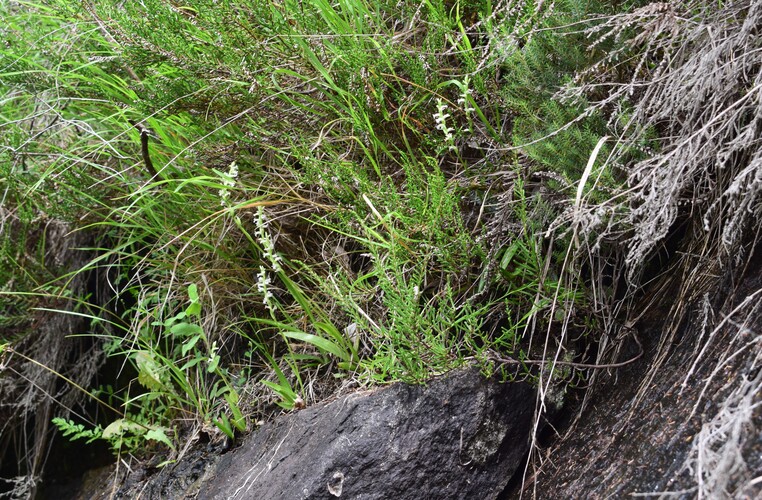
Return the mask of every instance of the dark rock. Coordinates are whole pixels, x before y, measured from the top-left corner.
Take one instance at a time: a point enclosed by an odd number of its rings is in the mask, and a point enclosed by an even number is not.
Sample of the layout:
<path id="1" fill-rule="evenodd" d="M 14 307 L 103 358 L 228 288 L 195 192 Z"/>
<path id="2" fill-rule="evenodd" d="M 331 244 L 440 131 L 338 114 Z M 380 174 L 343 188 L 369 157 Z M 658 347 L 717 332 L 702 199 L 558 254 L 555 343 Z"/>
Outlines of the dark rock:
<path id="1" fill-rule="evenodd" d="M 204 447 L 196 447 L 191 450 L 178 462 L 160 469 L 152 468 L 137 468 L 125 478 L 119 490 L 113 498 L 120 499 L 146 498 L 151 499 L 162 499 L 195 498 L 204 488 L 204 482 L 215 475 L 215 467 L 222 456 L 217 452 L 208 450 Z M 113 497 L 106 496 L 100 498 L 104 499 Z"/>
<path id="2" fill-rule="evenodd" d="M 494 379 L 485 379 L 475 368 L 450 373 L 422 386 L 396 384 L 386 388 L 353 394 L 276 419 L 249 436 L 240 447 L 210 461 L 201 457 L 188 457 L 141 481 L 127 481 L 118 497 L 129 497 L 132 492 L 142 492 L 142 498 L 180 498 L 197 495 L 201 499 L 236 498 L 296 499 L 349 498 L 353 499 L 496 498 L 519 466 L 527 452 L 536 392 L 527 383 L 500 383 Z"/>
<path id="3" fill-rule="evenodd" d="M 432 381 L 427 387 L 399 384 L 376 392 L 352 394 L 327 405 L 307 409 L 263 427 L 240 448 L 224 456 L 217 468 L 215 475 L 198 498 L 350 498 L 354 499 L 393 498 L 495 498 L 516 470 L 528 449 L 528 439 L 534 405 L 534 390 L 525 383 L 502 384 L 484 378 L 475 370 L 465 370 Z"/>
<path id="4" fill-rule="evenodd" d="M 647 353 L 639 361 L 614 372 L 603 374 L 578 422 L 548 451 L 551 458 L 534 477 L 527 478 L 523 493 L 525 498 L 627 498 L 634 495 L 650 498 L 762 498 L 762 484 L 755 482 L 762 470 L 762 440 L 759 433 L 762 423 L 762 374 L 759 369 L 762 352 L 762 265 L 756 263 L 736 287 L 717 287 L 724 290 L 713 303 L 716 313 L 707 315 L 701 311 L 707 304 L 700 302 L 689 305 L 688 318 L 680 330 L 680 335 L 657 370 L 652 370 L 657 357 L 665 351 L 658 345 L 663 332 L 665 315 L 658 311 L 641 323 L 639 336 Z M 502 498 L 519 498 L 521 481 L 516 481 L 516 487 L 506 492 Z"/>
<path id="5" fill-rule="evenodd" d="M 241 447 L 223 457 L 214 478 L 198 498 L 387 498 L 495 498 L 516 470 L 528 448 L 528 439 L 534 406 L 534 390 L 525 383 L 500 384 L 493 380 L 485 380 L 476 370 L 466 370 L 432 381 L 427 387 L 399 384 L 376 392 L 350 395 L 325 406 L 310 408 L 265 426 Z"/>

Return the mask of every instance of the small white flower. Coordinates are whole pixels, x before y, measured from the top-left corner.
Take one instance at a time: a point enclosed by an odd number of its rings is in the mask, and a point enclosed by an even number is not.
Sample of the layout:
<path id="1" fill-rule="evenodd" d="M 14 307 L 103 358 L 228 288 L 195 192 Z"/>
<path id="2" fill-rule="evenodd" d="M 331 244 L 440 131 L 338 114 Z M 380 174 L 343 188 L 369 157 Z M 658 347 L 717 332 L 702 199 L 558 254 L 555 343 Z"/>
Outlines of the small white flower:
<path id="1" fill-rule="evenodd" d="M 263 298 L 263 303 L 267 308 L 268 310 L 273 311 L 273 306 L 272 301 L 273 295 L 269 288 L 270 283 L 271 285 L 271 279 L 263 265 L 260 265 L 260 271 L 257 276 L 257 290 L 262 294 Z"/>
<path id="2" fill-rule="evenodd" d="M 218 341 L 213 341 L 213 342 L 209 350 L 209 356 L 207 361 L 210 365 L 213 361 L 216 355 L 218 349 L 217 342 Z"/>
<path id="3" fill-rule="evenodd" d="M 276 272 L 281 271 L 281 258 L 275 251 L 274 243 L 268 229 L 268 222 L 263 208 L 261 205 L 258 209 L 258 213 L 255 222 L 257 226 L 256 233 L 257 239 L 263 250 L 263 257 L 269 261 Z"/>
<path id="4" fill-rule="evenodd" d="M 227 206 L 227 201 L 230 195 L 230 190 L 235 186 L 238 175 L 238 169 L 237 165 L 234 160 L 230 165 L 226 176 L 220 172 L 220 176 L 224 187 L 218 191 L 219 196 L 221 200 L 221 205 Z"/>
<path id="5" fill-rule="evenodd" d="M 423 54 L 419 54 L 418 57 L 419 60 L 422 64 L 424 70 L 428 71 L 432 68 Z"/>
<path id="6" fill-rule="evenodd" d="M 475 111 L 475 108 L 468 106 L 469 99 L 472 94 L 472 90 L 473 89 L 469 88 L 470 79 L 467 75 L 464 80 L 459 86 L 461 90 L 461 94 L 457 102 L 459 106 L 461 106 L 467 117 L 469 117 L 471 113 Z"/>
<path id="7" fill-rule="evenodd" d="M 265 293 L 269 284 L 271 284 L 271 278 L 268 276 L 264 266 L 260 265 L 260 271 L 257 276 L 258 277 L 257 282 L 257 288 L 260 293 Z"/>
<path id="8" fill-rule="evenodd" d="M 234 161 L 229 165 L 228 175 L 232 180 L 230 186 L 231 184 L 231 188 L 235 183 L 235 179 L 237 179 L 238 175 L 238 169 L 237 165 L 235 161 Z"/>
<path id="9" fill-rule="evenodd" d="M 445 137 L 445 141 L 449 143 L 453 141 L 453 133 L 454 129 L 447 126 L 446 119 L 452 116 L 448 113 L 445 113 L 447 107 L 441 99 L 437 99 L 437 112 L 433 116 L 435 120 L 436 124 L 436 128 L 444 133 Z"/>

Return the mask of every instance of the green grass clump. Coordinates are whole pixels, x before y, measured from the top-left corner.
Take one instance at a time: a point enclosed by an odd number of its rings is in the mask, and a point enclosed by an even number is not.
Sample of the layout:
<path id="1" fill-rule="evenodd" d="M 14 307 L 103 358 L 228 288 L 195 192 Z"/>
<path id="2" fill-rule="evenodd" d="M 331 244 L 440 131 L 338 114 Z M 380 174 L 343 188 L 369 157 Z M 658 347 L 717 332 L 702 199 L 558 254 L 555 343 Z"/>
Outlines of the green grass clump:
<path id="1" fill-rule="evenodd" d="M 493 354 L 521 357 L 532 351 L 529 327 L 562 323 L 552 304 L 563 303 L 567 312 L 584 304 L 584 289 L 564 275 L 562 244 L 544 241 L 543 230 L 558 211 L 537 188 L 531 194 L 524 188 L 533 170 L 548 169 L 574 184 L 606 125 L 594 115 L 557 134 L 549 133 L 580 114 L 585 104 L 554 102 L 551 94 L 577 69 L 593 60 L 578 38 L 550 28 L 565 22 L 580 22 L 593 9 L 565 1 L 563 15 L 554 19 L 530 2 L 517 10 L 499 10 L 489 1 L 427 1 L 420 4 L 359 0 L 283 2 L 193 0 L 180 5 L 169 1 L 99 2 L 80 9 L 71 2 L 60 0 L 43 5 L 21 2 L 0 6 L 9 42 L 0 51 L 1 151 L 5 200 L 17 213 L 41 212 L 97 234 L 96 257 L 82 270 L 108 269 L 113 302 L 101 306 L 115 313 L 106 352 L 131 364 L 137 383 L 113 390 L 122 401 L 123 417 L 97 435 L 63 419 L 57 424 L 73 437 L 108 439 L 117 450 L 132 449 L 149 439 L 171 445 L 184 423 L 214 424 L 228 436 L 246 428 L 244 410 L 264 415 L 274 402 L 287 409 L 328 394 L 336 384 L 419 381 L 477 359 L 489 370 Z M 512 184 L 490 183 L 507 164 L 516 177 Z M 554 197 L 573 198 L 565 185 L 550 185 Z M 14 263 L 7 257 L 0 272 L 7 274 Z M 551 138 L 515 149 L 546 134 Z M 518 168 L 525 161 L 538 168 Z"/>

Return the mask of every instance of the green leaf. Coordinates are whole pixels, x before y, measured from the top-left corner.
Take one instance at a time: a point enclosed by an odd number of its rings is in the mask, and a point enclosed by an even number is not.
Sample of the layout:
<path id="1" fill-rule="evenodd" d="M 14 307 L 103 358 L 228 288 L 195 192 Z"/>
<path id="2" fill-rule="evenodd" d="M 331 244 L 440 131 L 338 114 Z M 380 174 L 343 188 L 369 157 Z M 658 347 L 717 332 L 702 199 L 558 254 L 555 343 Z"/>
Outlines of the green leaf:
<path id="1" fill-rule="evenodd" d="M 284 332 L 285 336 L 311 344 L 323 351 L 332 354 L 341 360 L 349 362 L 351 359 L 351 354 L 333 342 L 325 338 L 303 332 L 291 331 L 289 332 Z"/>
<path id="2" fill-rule="evenodd" d="M 85 441 L 86 444 L 90 444 L 97 440 L 101 438 L 102 436 L 103 429 L 98 425 L 93 429 L 89 431 L 91 434 L 89 438 Z"/>
<path id="3" fill-rule="evenodd" d="M 193 302 L 186 308 L 185 313 L 188 316 L 199 316 L 201 311 L 201 304 L 198 302 Z"/>
<path id="4" fill-rule="evenodd" d="M 239 396 L 237 392 L 233 389 L 231 388 L 224 396 L 224 398 L 232 408 L 232 406 L 237 406 L 237 404 L 239 400 Z"/>
<path id="5" fill-rule="evenodd" d="M 239 399 L 239 395 L 232 387 L 229 393 L 225 394 L 224 398 L 228 404 L 230 409 L 233 416 L 233 420 L 232 421 L 233 425 L 241 431 L 246 431 L 246 425 L 245 418 L 242 413 L 238 405 Z"/>
<path id="6" fill-rule="evenodd" d="M 215 426 L 220 429 L 223 433 L 231 439 L 234 439 L 234 432 L 228 418 L 225 414 L 221 414 L 219 418 L 215 422 Z"/>
<path id="7" fill-rule="evenodd" d="M 165 386 L 162 377 L 164 371 L 163 367 L 155 360 L 152 353 L 148 351 L 142 350 L 135 353 L 134 358 L 139 372 L 138 377 L 139 383 L 150 390 L 160 390 Z"/>
<path id="8" fill-rule="evenodd" d="M 175 450 L 175 448 L 171 441 L 167 436 L 164 428 L 159 427 L 149 430 L 144 436 L 146 440 L 152 440 L 160 442 L 166 445 L 173 450 Z"/>
<path id="9" fill-rule="evenodd" d="M 279 403 L 278 402 L 279 406 L 289 409 L 293 408 L 294 401 L 296 400 L 297 396 L 290 387 L 282 385 L 277 384 L 263 379 L 262 383 L 271 389 L 283 399 L 283 401 Z"/>
<path id="10" fill-rule="evenodd" d="M 184 364 L 180 367 L 180 371 L 184 372 L 189 369 L 196 366 L 198 364 L 206 359 L 201 353 L 197 353 L 196 357 L 190 360 Z"/>
<path id="11" fill-rule="evenodd" d="M 297 284 L 292 281 L 286 274 L 286 273 L 282 271 L 277 274 L 294 299 L 298 302 L 302 309 L 307 315 L 311 323 L 315 321 L 312 310 L 313 308 L 309 300 Z"/>
<path id="12" fill-rule="evenodd" d="M 180 336 L 203 335 L 204 333 L 203 329 L 199 325 L 187 323 L 180 323 L 173 325 L 170 329 L 170 333 L 176 336 Z"/>
<path id="13" fill-rule="evenodd" d="M 102 437 L 102 430 L 99 425 L 92 429 L 85 429 L 84 424 L 76 424 L 72 421 L 56 417 L 52 419 L 52 423 L 57 426 L 64 436 L 69 438 L 70 441 L 86 438 L 86 444 L 89 444 Z"/>
<path id="14" fill-rule="evenodd" d="M 110 424 L 103 430 L 102 437 L 107 440 L 112 440 L 115 438 L 121 437 L 125 435 L 125 433 L 130 433 L 136 435 L 141 435 L 146 432 L 146 428 L 137 423 L 127 419 L 123 418 L 116 420 Z"/>
<path id="15" fill-rule="evenodd" d="M 183 357 L 186 356 L 189 351 L 194 348 L 194 347 L 201 338 L 201 335 L 197 335 L 193 337 L 192 337 L 184 343 L 181 349 L 181 353 Z"/>
<path id="16" fill-rule="evenodd" d="M 207 372 L 210 373 L 214 373 L 217 369 L 219 365 L 220 360 L 220 356 L 218 355 L 214 355 L 207 368 Z"/>
<path id="17" fill-rule="evenodd" d="M 224 397 L 232 388 L 218 381 L 218 382 L 214 384 L 208 393 L 209 395 L 209 399 L 215 399 L 219 397 Z"/>
<path id="18" fill-rule="evenodd" d="M 314 325 L 316 328 L 326 333 L 338 341 L 342 341 L 346 339 L 339 331 L 335 326 L 329 323 L 321 322 L 316 322 Z"/>
<path id="19" fill-rule="evenodd" d="M 199 297 L 198 292 L 197 286 L 195 283 L 188 286 L 188 294 L 191 302 L 195 303 L 198 302 Z"/>
<path id="20" fill-rule="evenodd" d="M 502 258 L 500 265 L 501 269 L 506 270 L 512 259 L 516 253 L 518 248 L 517 242 L 515 242 L 506 249 Z"/>
<path id="21" fill-rule="evenodd" d="M 74 422 L 66 420 L 62 418 L 57 417 L 52 419 L 52 423 L 54 423 L 62 432 L 63 436 L 67 437 L 72 434 L 76 435 L 71 439 L 76 439 L 77 435 L 81 433 L 84 429 L 84 424 L 75 424 Z"/>

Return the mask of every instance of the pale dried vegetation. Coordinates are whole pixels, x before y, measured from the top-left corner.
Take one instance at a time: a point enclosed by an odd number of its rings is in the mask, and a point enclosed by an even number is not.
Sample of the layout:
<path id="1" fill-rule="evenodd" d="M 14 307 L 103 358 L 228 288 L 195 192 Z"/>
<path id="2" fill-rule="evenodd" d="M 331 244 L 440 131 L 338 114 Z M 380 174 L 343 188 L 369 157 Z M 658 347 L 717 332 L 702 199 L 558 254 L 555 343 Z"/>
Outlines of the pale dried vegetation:
<path id="1" fill-rule="evenodd" d="M 11 498 L 28 498 L 33 496 L 50 451 L 50 438 L 55 432 L 50 420 L 55 414 L 76 415 L 85 395 L 75 387 L 90 387 L 94 382 L 105 357 L 101 348 L 90 339 L 68 337 L 81 333 L 83 320 L 76 314 L 59 314 L 55 310 L 70 307 L 72 298 L 83 295 L 86 288 L 86 275 L 78 275 L 71 279 L 58 297 L 52 294 L 40 303 L 35 303 L 36 294 L 20 295 L 17 308 L 32 314 L 23 324 L 15 325 L 2 324 L 3 334 L 13 336 L 15 328 L 26 328 L 31 332 L 18 341 L 14 348 L 23 356 L 4 355 L 0 359 L 0 424 L 0 457 L 6 456 L 12 449 L 30 474 L 9 479 L 0 477 L 0 487 L 12 490 Z M 84 265 L 88 256 L 78 249 L 90 243 L 80 233 L 70 234 L 71 226 L 59 221 L 50 221 L 36 234 L 26 236 L 30 239 L 39 239 L 48 243 L 37 253 L 31 244 L 18 248 L 18 254 L 50 261 L 49 265 L 68 271 Z M 1 209 L 3 235 L 17 242 L 24 242 L 13 214 Z M 2 295 L 3 313 L 8 314 L 8 296 Z M 63 383 L 63 378 L 72 383 Z"/>
<path id="2" fill-rule="evenodd" d="M 566 98 L 580 93 L 590 95 L 604 87 L 606 97 L 593 105 L 602 110 L 627 100 L 633 107 L 617 125 L 620 130 L 619 152 L 645 143 L 645 134 L 654 128 L 663 139 L 659 151 L 633 166 L 628 173 L 627 203 L 632 207 L 618 223 L 632 228 L 626 260 L 629 267 L 628 277 L 632 282 L 648 256 L 664 239 L 680 214 L 701 217 L 703 228 L 712 243 L 705 251 L 705 256 L 714 255 L 730 264 L 735 263 L 729 257 L 744 259 L 742 236 L 760 214 L 759 199 L 762 188 L 762 154 L 760 150 L 762 115 L 762 64 L 759 28 L 762 17 L 762 3 L 741 1 L 727 3 L 723 9 L 709 8 L 702 1 L 679 6 L 669 3 L 651 4 L 632 13 L 613 17 L 588 32 L 599 41 L 612 37 L 618 37 L 631 30 L 638 33 L 630 42 L 632 53 L 615 52 L 579 76 L 579 85 L 564 90 Z M 606 79 L 625 59 L 631 66 L 633 57 L 638 63 L 629 83 L 609 84 Z M 604 238 L 613 232 L 612 228 L 599 234 Z"/>
<path id="3" fill-rule="evenodd" d="M 695 487 L 688 490 L 702 498 L 751 498 L 759 489 L 762 477 L 746 460 L 752 456 L 759 431 L 762 388 L 762 344 L 762 334 L 752 329 L 755 320 L 759 324 L 761 289 L 747 297 L 715 330 L 725 327 L 735 331 L 727 347 L 715 362 L 716 366 L 705 382 L 693 410 L 694 415 L 701 402 L 708 397 L 707 391 L 723 371 L 735 366 L 743 367 L 716 392 L 724 395 L 717 403 L 718 407 L 713 417 L 704 422 L 694 439 L 690 452 L 678 474 L 687 474 L 695 480 Z M 758 458 L 755 466 L 760 465 Z"/>
<path id="4" fill-rule="evenodd" d="M 673 264 L 659 280 L 680 286 L 658 347 L 656 358 L 642 384 L 637 400 L 650 390 L 667 360 L 679 327 L 704 294 L 715 293 L 720 286 L 731 287 L 747 267 L 758 245 L 762 199 L 762 1 L 713 2 L 656 2 L 628 13 L 609 17 L 587 31 L 593 46 L 615 39 L 629 40 L 622 49 L 608 54 L 599 63 L 578 74 L 576 80 L 557 94 L 564 99 L 587 98 L 591 104 L 588 112 L 600 111 L 615 117 L 610 123 L 619 135 L 606 164 L 610 168 L 633 148 L 648 153 L 645 158 L 626 168 L 627 189 L 603 203 L 583 206 L 562 216 L 578 232 L 580 258 L 592 261 L 603 256 L 601 249 L 611 244 L 620 245 L 630 296 L 654 278 L 646 272 L 650 263 L 675 235 L 683 234 L 669 244 Z M 745 374 L 727 381 L 716 415 L 702 426 L 683 469 L 692 472 L 696 487 L 661 495 L 698 494 L 700 498 L 745 498 L 762 479 L 746 465 L 743 451 L 760 434 L 753 421 L 760 413 L 759 359 L 762 352 L 761 335 L 748 320 L 758 317 L 759 290 L 737 299 L 746 309 L 736 309 L 722 320 L 707 312 L 705 328 L 716 331 L 729 320 L 739 331 L 719 360 L 701 356 L 715 347 L 715 335 L 702 336 L 697 347 L 696 363 L 709 364 L 713 373 L 696 402 L 697 406 L 719 370 L 748 365 Z M 604 363 L 617 358 L 617 348 L 607 349 L 604 337 L 597 362 Z M 625 302 L 608 302 L 613 315 Z M 621 69 L 635 67 L 627 79 L 621 80 Z"/>

